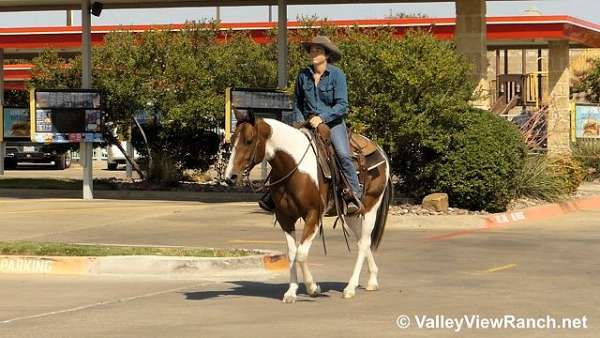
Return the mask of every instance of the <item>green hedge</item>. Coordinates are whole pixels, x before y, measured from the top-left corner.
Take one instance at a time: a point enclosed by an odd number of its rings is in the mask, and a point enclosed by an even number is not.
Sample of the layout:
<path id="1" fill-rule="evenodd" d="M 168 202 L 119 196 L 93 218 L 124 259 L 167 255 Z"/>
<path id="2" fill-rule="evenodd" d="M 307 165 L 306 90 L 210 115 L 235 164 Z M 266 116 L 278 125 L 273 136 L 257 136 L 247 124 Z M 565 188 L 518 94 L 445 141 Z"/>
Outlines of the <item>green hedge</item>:
<path id="1" fill-rule="evenodd" d="M 468 125 L 464 131 L 453 135 L 448 147 L 447 153 L 423 168 L 427 175 L 431 177 L 430 191 L 442 191 L 448 193 L 451 202 L 457 206 L 470 209 L 483 209 L 491 212 L 504 211 L 511 200 L 517 196 L 518 180 L 523 169 L 526 152 L 526 148 L 516 127 L 511 123 L 486 111 L 470 109 L 468 119 Z"/>

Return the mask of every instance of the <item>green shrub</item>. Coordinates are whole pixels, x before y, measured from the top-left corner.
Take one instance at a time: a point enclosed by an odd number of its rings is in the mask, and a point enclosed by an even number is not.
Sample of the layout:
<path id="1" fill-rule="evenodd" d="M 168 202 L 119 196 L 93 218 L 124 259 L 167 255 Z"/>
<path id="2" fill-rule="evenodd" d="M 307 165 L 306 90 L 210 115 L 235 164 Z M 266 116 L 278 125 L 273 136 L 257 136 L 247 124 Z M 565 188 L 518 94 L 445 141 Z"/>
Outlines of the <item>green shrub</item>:
<path id="1" fill-rule="evenodd" d="M 566 189 L 566 194 L 574 194 L 583 182 L 585 178 L 585 172 L 581 162 L 577 159 L 569 155 L 555 155 L 550 157 L 554 165 L 555 170 L 557 171 L 564 182 Z"/>
<path id="2" fill-rule="evenodd" d="M 552 157 L 545 155 L 532 155 L 527 157 L 525 164 L 524 169 L 518 179 L 518 187 L 517 196 L 538 199 L 552 202 L 565 199 L 577 189 L 583 180 L 583 171 L 578 161 L 572 158 L 566 157 Z"/>
<path id="3" fill-rule="evenodd" d="M 463 132 L 452 135 L 446 153 L 422 168 L 424 176 L 431 177 L 430 191 L 439 191 L 448 193 L 451 204 L 459 207 L 478 210 L 486 210 L 492 212 L 504 211 L 511 200 L 517 196 L 518 178 L 522 172 L 526 154 L 526 149 L 519 132 L 513 124 L 489 112 L 470 108 L 467 115 L 467 127 Z"/>
<path id="4" fill-rule="evenodd" d="M 436 40 L 431 34 L 420 31 L 410 31 L 403 39 L 396 39 L 385 30 L 366 33 L 355 32 L 339 43 L 345 57 L 339 65 L 347 74 L 349 87 L 350 117 L 354 129 L 378 141 L 388 153 L 393 163 L 394 172 L 404 177 L 410 177 L 413 183 L 406 186 L 407 190 L 418 189 L 427 178 L 419 177 L 420 169 L 432 160 L 444 153 L 451 135 L 464 127 L 462 118 L 475 87 L 470 75 L 471 65 L 455 51 L 453 45 L 447 42 Z"/>
<path id="5" fill-rule="evenodd" d="M 580 141 L 574 145 L 573 150 L 573 155 L 582 165 L 584 172 L 586 181 L 593 181 L 600 178 L 600 141 L 596 140 L 588 140 L 584 141 Z"/>

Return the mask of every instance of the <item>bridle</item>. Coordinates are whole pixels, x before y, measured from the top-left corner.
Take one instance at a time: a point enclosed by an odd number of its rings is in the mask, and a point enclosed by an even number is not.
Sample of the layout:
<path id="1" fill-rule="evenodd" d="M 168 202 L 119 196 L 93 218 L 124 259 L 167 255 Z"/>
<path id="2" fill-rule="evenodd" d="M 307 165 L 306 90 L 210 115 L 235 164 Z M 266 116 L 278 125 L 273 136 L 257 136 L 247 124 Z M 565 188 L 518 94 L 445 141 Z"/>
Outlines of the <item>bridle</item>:
<path id="1" fill-rule="evenodd" d="M 280 178 L 273 182 L 268 182 L 271 176 L 271 172 L 267 177 L 262 184 L 262 187 L 257 190 L 261 190 L 268 189 L 283 182 L 296 172 L 300 164 L 302 163 L 308 152 L 312 147 L 310 139 L 308 141 L 308 145 L 302 156 L 293 169 L 281 178 Z M 250 171 L 259 163 L 256 163 L 256 156 L 258 149 L 259 141 L 257 136 L 252 154 L 245 167 L 242 173 L 243 179 L 247 180 L 252 190 L 255 191 L 254 187 L 250 179 Z M 238 125 L 238 127 L 245 123 L 251 123 L 248 121 L 244 121 Z"/>

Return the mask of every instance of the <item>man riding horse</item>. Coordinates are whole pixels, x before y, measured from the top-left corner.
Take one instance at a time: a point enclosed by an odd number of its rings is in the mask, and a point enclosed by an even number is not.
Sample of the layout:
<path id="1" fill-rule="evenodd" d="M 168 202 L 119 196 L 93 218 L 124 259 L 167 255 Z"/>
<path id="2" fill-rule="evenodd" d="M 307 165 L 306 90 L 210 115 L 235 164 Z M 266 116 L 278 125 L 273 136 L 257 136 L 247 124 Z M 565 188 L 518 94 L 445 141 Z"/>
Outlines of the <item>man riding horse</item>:
<path id="1" fill-rule="evenodd" d="M 341 170 L 350 186 L 352 193 L 346 196 L 347 214 L 354 214 L 362 211 L 363 207 L 361 202 L 362 190 L 350 153 L 347 128 L 345 121 L 345 117 L 348 111 L 348 98 L 346 77 L 342 70 L 331 64 L 340 60 L 342 56 L 341 50 L 325 36 L 317 36 L 309 42 L 301 43 L 311 58 L 311 64 L 299 72 L 295 86 L 294 112 L 298 118 L 302 117 L 314 130 L 322 123 L 326 124 L 330 129 L 331 142 L 341 165 Z M 269 192 L 260 200 L 259 205 L 264 209 L 271 212 L 274 208 L 274 204 Z"/>
<path id="2" fill-rule="evenodd" d="M 351 298 L 355 296 L 364 262 L 368 263 L 369 277 L 365 289 L 370 292 L 378 289 L 378 269 L 373 253 L 379 245 L 384 233 L 389 206 L 393 198 L 389 160 L 381 148 L 363 136 L 355 134 L 351 143 L 353 151 L 357 153 L 360 175 L 356 174 L 350 153 L 350 143 L 344 119 L 348 105 L 346 80 L 342 71 L 329 63 L 339 60 L 342 54 L 326 37 L 317 37 L 310 42 L 302 45 L 310 54 L 313 63 L 299 73 L 296 83 L 294 109 L 317 131 L 314 136 L 306 134 L 306 128 L 298 129 L 275 119 L 255 117 L 240 111 L 236 114 L 237 123 L 231 139 L 232 145 L 231 155 L 225 173 L 225 179 L 228 184 L 235 184 L 239 178 L 248 177 L 250 171 L 258 164 L 266 160 L 271 166 L 272 170 L 266 185 L 271 191 L 261 202 L 261 206 L 274 210 L 276 220 L 283 231 L 286 239 L 290 278 L 289 286 L 282 299 L 286 303 L 295 303 L 297 296 L 299 271 L 303 275 L 307 294 L 316 298 L 321 291 L 307 264 L 310 247 L 318 233 L 324 229 L 323 217 L 334 205 L 344 228 L 350 230 L 357 240 L 358 251 L 352 274 L 342 294 L 344 298 Z M 342 193 L 348 204 L 345 217 L 339 203 L 338 175 L 324 168 L 335 170 L 335 161 L 327 161 L 330 167 L 322 165 L 320 154 L 326 145 L 329 154 L 329 145 L 333 145 L 348 186 Z"/>

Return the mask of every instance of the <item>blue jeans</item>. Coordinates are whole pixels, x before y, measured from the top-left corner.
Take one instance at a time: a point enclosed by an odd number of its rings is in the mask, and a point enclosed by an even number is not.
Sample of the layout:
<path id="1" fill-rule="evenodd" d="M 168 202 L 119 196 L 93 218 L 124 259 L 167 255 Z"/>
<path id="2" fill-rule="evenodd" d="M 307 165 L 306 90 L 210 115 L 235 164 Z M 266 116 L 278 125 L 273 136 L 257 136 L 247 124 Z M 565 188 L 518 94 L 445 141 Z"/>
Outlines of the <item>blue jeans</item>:
<path id="1" fill-rule="evenodd" d="M 357 174 L 351 157 L 346 124 L 344 121 L 327 126 L 329 126 L 331 130 L 331 141 L 341 165 L 341 170 L 347 179 L 356 197 L 360 199 L 362 197 L 362 193 Z"/>

